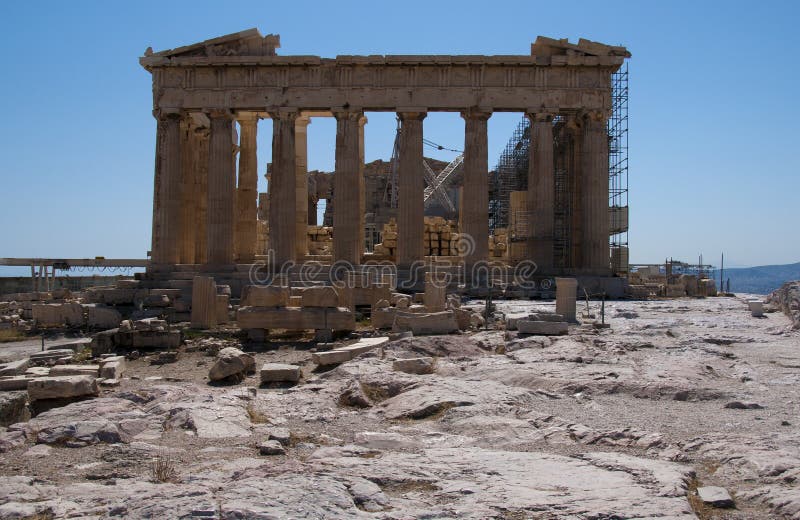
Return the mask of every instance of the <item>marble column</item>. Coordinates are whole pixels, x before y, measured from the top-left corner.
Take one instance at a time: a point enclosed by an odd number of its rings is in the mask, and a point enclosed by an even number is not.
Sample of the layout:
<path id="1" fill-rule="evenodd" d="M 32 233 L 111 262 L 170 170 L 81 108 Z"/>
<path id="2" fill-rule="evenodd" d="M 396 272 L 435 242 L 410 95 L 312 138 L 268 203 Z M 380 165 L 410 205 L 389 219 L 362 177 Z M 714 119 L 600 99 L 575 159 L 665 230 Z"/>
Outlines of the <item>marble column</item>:
<path id="1" fill-rule="evenodd" d="M 587 273 L 598 275 L 610 275 L 609 224 L 608 208 L 609 202 L 608 137 L 606 127 L 606 118 L 601 110 L 587 112 L 583 117 L 582 156 L 583 194 L 582 192 L 583 266 Z"/>
<path id="2" fill-rule="evenodd" d="M 475 110 L 469 110 L 461 113 L 465 121 L 465 136 L 463 170 L 463 186 L 460 204 L 461 213 L 459 216 L 461 228 L 461 233 L 472 237 L 474 244 L 474 249 L 466 253 L 464 260 L 467 274 L 471 272 L 473 266 L 478 262 L 484 262 L 488 260 L 488 238 L 489 234 L 488 217 L 489 200 L 488 195 L 488 164 L 487 123 L 492 112 Z"/>
<path id="3" fill-rule="evenodd" d="M 307 128 L 310 123 L 310 117 L 302 116 L 297 118 L 295 125 L 295 161 L 296 199 L 296 219 L 295 223 L 296 233 L 295 243 L 296 253 L 296 258 L 302 258 L 308 254 L 308 186 L 307 157 Z"/>
<path id="4" fill-rule="evenodd" d="M 257 134 L 258 114 L 254 112 L 238 112 L 236 117 L 240 127 L 239 160 L 238 184 L 236 192 L 236 219 L 235 228 L 236 232 L 237 256 L 236 261 L 240 263 L 252 263 L 254 259 L 257 239 L 257 200 L 258 196 L 257 187 L 257 147 L 256 140 Z"/>
<path id="5" fill-rule="evenodd" d="M 398 230 L 396 259 L 398 267 L 408 268 L 416 261 L 423 260 L 424 256 L 423 242 L 424 224 L 424 192 L 423 159 L 423 121 L 428 113 L 421 111 L 402 111 L 397 113 L 401 120 L 401 131 L 399 143 L 398 196 Z"/>
<path id="6" fill-rule="evenodd" d="M 358 124 L 359 144 L 359 173 L 360 195 L 361 193 L 360 201 L 361 205 L 359 214 L 360 222 L 359 227 L 361 230 L 361 238 L 359 242 L 359 258 L 364 254 L 366 219 L 365 221 L 366 211 L 366 182 L 364 174 L 365 166 L 365 146 L 364 142 L 365 132 L 365 126 L 368 121 L 367 117 L 363 116 L 359 118 Z"/>
<path id="7" fill-rule="evenodd" d="M 295 125 L 300 112 L 290 109 L 282 109 L 269 113 L 273 120 L 272 165 L 268 189 L 270 201 L 269 206 L 269 247 L 272 253 L 271 258 L 272 268 L 278 270 L 287 262 L 296 260 L 296 212 L 297 208 L 296 179 Z"/>
<path id="8" fill-rule="evenodd" d="M 359 125 L 362 115 L 361 111 L 334 111 L 337 123 L 334 184 L 333 191 L 333 260 L 349 262 L 352 266 L 360 264 L 363 245 L 363 192 L 361 179 Z"/>
<path id="9" fill-rule="evenodd" d="M 210 113 L 210 131 L 207 198 L 207 263 L 216 266 L 226 266 L 234 263 L 234 236 L 235 230 L 234 213 L 236 181 L 231 153 L 234 145 L 232 135 L 233 118 L 229 111 L 215 110 Z"/>
<path id="10" fill-rule="evenodd" d="M 154 169 L 154 181 L 152 215 L 152 227 L 150 256 L 153 263 L 160 259 L 161 253 L 161 192 L 161 185 L 163 178 L 161 167 L 163 151 L 163 145 L 165 125 L 157 110 L 153 110 L 153 115 L 156 119 L 156 135 Z M 33 271 L 34 267 L 32 265 L 32 277 L 34 277 Z"/>
<path id="11" fill-rule="evenodd" d="M 580 269 L 583 264 L 583 217 L 582 200 L 584 189 L 582 167 L 583 126 L 581 117 L 576 114 L 568 114 L 567 119 L 567 127 L 572 144 L 568 167 L 569 174 L 572 178 L 570 184 L 573 192 L 569 195 L 572 215 L 570 221 L 570 247 L 569 266 L 573 272 Z"/>
<path id="12" fill-rule="evenodd" d="M 195 264 L 195 240 L 196 205 L 195 180 L 196 172 L 193 158 L 195 154 L 193 137 L 194 131 L 194 124 L 190 116 L 181 121 L 181 148 L 182 158 L 181 167 L 182 171 L 181 178 L 181 221 L 180 264 Z"/>
<path id="13" fill-rule="evenodd" d="M 153 239 L 152 260 L 154 264 L 174 265 L 180 263 L 181 205 L 182 158 L 181 147 L 181 115 L 177 113 L 163 113 L 159 114 L 158 134 L 157 139 L 159 149 L 158 154 L 159 164 L 156 174 L 155 197 L 156 201 L 157 223 L 154 227 L 155 233 Z"/>
<path id="14" fill-rule="evenodd" d="M 553 132 L 553 114 L 545 112 L 527 113 L 531 123 L 531 141 L 527 193 L 529 220 L 529 259 L 536 263 L 539 274 L 551 274 L 553 269 L 554 242 L 555 178 Z"/>
<path id="15" fill-rule="evenodd" d="M 195 128 L 192 136 L 193 140 L 192 147 L 194 151 L 193 160 L 195 167 L 195 187 L 194 187 L 196 210 L 194 225 L 195 229 L 195 263 L 204 264 L 208 262 L 207 239 L 208 175 L 210 132 L 209 124 L 207 120 L 203 125 Z"/>

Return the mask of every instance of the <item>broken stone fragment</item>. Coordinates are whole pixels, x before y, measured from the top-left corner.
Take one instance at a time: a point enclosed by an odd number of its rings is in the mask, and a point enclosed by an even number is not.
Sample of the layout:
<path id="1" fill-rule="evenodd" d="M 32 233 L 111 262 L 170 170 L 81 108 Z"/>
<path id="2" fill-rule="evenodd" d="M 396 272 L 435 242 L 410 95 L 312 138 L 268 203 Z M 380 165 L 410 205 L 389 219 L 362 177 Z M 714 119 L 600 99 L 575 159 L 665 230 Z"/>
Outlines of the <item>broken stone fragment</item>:
<path id="1" fill-rule="evenodd" d="M 287 428 L 272 428 L 269 432 L 268 436 L 268 440 L 272 440 L 277 441 L 284 446 L 288 446 L 291 441 L 291 431 Z"/>
<path id="2" fill-rule="evenodd" d="M 22 359 L 3 364 L 0 365 L 0 377 L 20 375 L 24 373 L 29 367 L 29 358 L 24 358 Z"/>
<path id="3" fill-rule="evenodd" d="M 707 486 L 705 487 L 698 487 L 697 490 L 698 496 L 703 503 L 714 507 L 723 508 L 732 508 L 736 506 L 731 496 L 725 488 L 714 486 Z"/>
<path id="4" fill-rule="evenodd" d="M 279 441 L 275 440 L 267 440 L 258 445 L 260 454 L 265 456 L 280 455 L 285 455 L 285 449 Z"/>
<path id="5" fill-rule="evenodd" d="M 216 361 L 209 371 L 209 379 L 212 381 L 218 381 L 233 377 L 241 380 L 245 378 L 248 373 L 252 373 L 255 369 L 255 359 L 250 355 L 243 352 L 239 349 L 232 347 L 226 347 L 219 351 Z"/>

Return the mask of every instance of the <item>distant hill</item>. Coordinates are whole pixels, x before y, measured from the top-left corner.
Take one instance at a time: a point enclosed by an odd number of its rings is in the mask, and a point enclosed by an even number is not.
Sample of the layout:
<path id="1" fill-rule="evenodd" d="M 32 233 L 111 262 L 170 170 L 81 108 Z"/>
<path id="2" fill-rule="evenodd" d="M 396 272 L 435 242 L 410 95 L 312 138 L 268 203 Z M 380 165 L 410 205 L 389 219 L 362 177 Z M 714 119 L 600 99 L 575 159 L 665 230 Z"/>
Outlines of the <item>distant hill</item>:
<path id="1" fill-rule="evenodd" d="M 725 280 L 730 279 L 730 287 L 732 292 L 741 293 L 768 294 L 782 285 L 785 281 L 800 280 L 800 262 L 791 264 L 781 265 L 760 266 L 747 268 L 726 268 L 723 275 Z M 717 270 L 717 279 L 720 273 Z"/>

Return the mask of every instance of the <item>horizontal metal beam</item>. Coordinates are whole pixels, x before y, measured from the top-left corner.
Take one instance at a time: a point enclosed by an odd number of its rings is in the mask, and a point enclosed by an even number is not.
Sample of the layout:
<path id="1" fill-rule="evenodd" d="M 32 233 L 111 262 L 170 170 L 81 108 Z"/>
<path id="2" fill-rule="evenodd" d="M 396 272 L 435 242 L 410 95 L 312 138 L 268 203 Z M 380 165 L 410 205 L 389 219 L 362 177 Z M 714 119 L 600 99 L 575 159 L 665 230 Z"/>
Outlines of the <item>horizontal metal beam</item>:
<path id="1" fill-rule="evenodd" d="M 51 266 L 58 265 L 74 267 L 149 267 L 150 261 L 146 259 L 107 259 L 100 256 L 95 258 L 72 259 L 58 258 L 0 258 L 0 266 Z"/>

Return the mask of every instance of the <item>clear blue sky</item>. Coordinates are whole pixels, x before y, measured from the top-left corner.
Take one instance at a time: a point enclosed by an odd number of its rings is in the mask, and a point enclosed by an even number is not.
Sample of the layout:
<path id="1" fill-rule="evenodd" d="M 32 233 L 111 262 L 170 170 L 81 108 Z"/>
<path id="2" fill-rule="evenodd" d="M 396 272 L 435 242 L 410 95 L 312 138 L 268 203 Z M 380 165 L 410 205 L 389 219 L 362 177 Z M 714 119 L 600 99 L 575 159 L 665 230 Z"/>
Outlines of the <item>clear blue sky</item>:
<path id="1" fill-rule="evenodd" d="M 154 138 L 150 76 L 137 62 L 147 46 L 162 50 L 253 27 L 281 35 L 283 54 L 527 54 L 537 35 L 588 39 L 627 46 L 631 52 L 630 141 L 631 261 L 636 263 L 661 261 L 668 256 L 694 261 L 700 253 L 715 263 L 724 250 L 727 265 L 759 265 L 800 261 L 797 207 L 800 184 L 798 173 L 798 60 L 794 54 L 800 2 L 488 2 L 345 2 L 193 2 L 4 2 L 0 10 L 0 42 L 5 53 L 0 94 L 2 106 L 1 151 L 0 256 L 144 257 L 150 243 Z M 309 128 L 309 168 L 333 170 L 335 122 L 317 117 Z M 366 160 L 390 157 L 395 125 L 392 114 L 368 114 Z M 453 148 L 463 147 L 463 122 L 457 114 L 431 114 L 424 123 L 427 138 Z M 490 165 L 494 164 L 520 115 L 495 114 L 489 124 Z M 271 124 L 264 120 L 259 127 L 259 172 L 270 159 Z M 454 154 L 427 152 L 432 156 L 448 160 Z"/>

